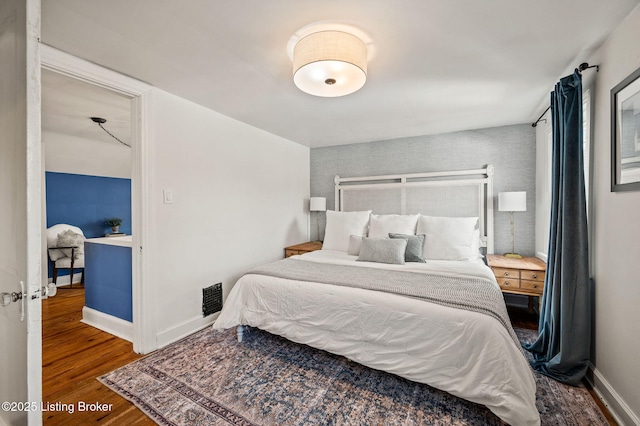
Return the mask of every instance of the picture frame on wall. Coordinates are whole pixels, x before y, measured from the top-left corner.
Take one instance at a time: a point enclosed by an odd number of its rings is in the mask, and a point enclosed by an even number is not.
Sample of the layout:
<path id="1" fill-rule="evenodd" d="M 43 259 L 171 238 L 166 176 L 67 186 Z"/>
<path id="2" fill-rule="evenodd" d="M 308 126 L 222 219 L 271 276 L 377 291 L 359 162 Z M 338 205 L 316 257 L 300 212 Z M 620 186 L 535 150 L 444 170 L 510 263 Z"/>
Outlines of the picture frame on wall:
<path id="1" fill-rule="evenodd" d="M 611 192 L 640 190 L 640 67 L 611 90 Z"/>

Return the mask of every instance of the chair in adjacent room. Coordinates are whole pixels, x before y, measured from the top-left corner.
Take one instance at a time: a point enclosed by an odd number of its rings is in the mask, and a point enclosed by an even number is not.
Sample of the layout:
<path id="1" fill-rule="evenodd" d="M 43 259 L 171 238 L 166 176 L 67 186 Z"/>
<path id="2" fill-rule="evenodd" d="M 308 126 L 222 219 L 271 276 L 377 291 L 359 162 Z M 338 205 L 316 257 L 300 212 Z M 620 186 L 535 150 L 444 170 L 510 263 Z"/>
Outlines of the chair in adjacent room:
<path id="1" fill-rule="evenodd" d="M 73 286 L 74 269 L 81 269 L 81 277 L 80 284 L 84 286 L 84 242 L 85 238 L 81 229 L 75 226 L 67 224 L 58 224 L 52 226 L 47 229 L 47 247 L 48 257 L 52 266 L 52 275 L 53 283 L 57 285 L 58 274 L 60 270 L 69 270 L 70 278 L 69 289 Z"/>

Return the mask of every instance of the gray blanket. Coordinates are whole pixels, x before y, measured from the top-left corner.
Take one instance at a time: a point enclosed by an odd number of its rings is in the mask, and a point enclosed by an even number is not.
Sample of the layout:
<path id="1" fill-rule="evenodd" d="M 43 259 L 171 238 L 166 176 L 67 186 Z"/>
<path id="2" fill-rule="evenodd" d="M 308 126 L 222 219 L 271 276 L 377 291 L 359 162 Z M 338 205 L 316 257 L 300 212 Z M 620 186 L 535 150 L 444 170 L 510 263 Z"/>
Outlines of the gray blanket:
<path id="1" fill-rule="evenodd" d="M 509 332 L 516 345 L 520 347 L 517 337 L 512 327 L 500 289 L 491 280 L 480 277 L 461 277 L 430 273 L 420 273 L 353 266 L 328 264 L 292 259 L 286 259 L 258 267 L 246 273 L 270 276 L 285 279 L 320 283 L 385 292 L 423 300 L 445 306 L 486 314 L 498 320 Z"/>

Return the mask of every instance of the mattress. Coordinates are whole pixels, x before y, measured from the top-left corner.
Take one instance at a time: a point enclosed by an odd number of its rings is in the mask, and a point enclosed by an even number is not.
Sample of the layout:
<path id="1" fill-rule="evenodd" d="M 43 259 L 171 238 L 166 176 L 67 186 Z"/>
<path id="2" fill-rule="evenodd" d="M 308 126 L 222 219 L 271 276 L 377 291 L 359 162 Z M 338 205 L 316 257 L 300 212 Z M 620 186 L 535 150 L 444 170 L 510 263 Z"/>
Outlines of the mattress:
<path id="1" fill-rule="evenodd" d="M 246 274 L 235 284 L 213 328 L 221 330 L 242 325 L 256 327 L 291 340 L 346 357 L 369 367 L 389 372 L 414 381 L 424 383 L 470 401 L 484 405 L 507 423 L 517 425 L 537 425 L 540 421 L 535 404 L 535 382 L 530 368 L 519 346 L 514 343 L 509 330 L 493 317 L 485 314 L 451 307 L 403 296 L 377 291 L 251 274 Z M 492 272 L 482 261 L 432 261 L 394 265 L 356 261 L 357 256 L 326 250 L 321 250 L 294 257 L 304 261 L 425 273 L 488 278 L 498 287 Z"/>

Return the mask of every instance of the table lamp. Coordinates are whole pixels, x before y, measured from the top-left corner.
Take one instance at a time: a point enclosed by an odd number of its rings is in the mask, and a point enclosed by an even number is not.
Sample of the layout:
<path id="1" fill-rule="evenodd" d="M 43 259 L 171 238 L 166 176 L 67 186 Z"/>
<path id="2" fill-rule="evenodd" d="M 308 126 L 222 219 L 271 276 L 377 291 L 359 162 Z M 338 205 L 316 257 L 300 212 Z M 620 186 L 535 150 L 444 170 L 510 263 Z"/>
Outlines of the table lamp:
<path id="1" fill-rule="evenodd" d="M 310 197 L 310 212 L 322 212 L 326 211 L 326 197 Z M 320 231 L 319 214 L 316 214 L 317 232 L 317 240 L 320 241 Z"/>
<path id="2" fill-rule="evenodd" d="M 508 211 L 510 214 L 511 246 L 511 252 L 503 255 L 506 257 L 517 258 L 521 258 L 523 257 L 515 252 L 514 223 L 514 218 L 513 213 L 517 211 L 526 211 L 526 192 L 522 191 L 516 192 L 500 192 L 498 195 L 498 211 Z"/>

